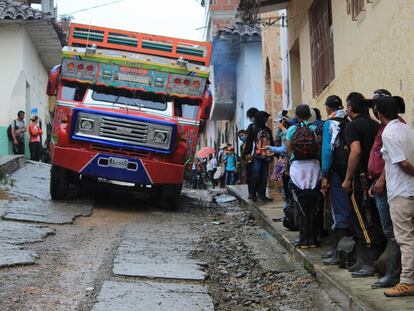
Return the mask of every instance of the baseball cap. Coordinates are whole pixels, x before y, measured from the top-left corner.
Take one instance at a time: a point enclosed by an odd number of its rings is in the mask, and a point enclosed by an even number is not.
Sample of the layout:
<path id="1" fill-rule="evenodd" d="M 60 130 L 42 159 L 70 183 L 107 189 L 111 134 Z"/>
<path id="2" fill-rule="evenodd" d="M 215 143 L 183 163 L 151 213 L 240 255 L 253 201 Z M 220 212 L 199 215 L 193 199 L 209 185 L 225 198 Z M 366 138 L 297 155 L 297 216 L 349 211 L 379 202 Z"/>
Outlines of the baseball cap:
<path id="1" fill-rule="evenodd" d="M 325 105 L 330 108 L 336 109 L 340 109 L 344 107 L 343 106 L 342 101 L 340 97 L 336 95 L 332 95 L 326 98 Z"/>

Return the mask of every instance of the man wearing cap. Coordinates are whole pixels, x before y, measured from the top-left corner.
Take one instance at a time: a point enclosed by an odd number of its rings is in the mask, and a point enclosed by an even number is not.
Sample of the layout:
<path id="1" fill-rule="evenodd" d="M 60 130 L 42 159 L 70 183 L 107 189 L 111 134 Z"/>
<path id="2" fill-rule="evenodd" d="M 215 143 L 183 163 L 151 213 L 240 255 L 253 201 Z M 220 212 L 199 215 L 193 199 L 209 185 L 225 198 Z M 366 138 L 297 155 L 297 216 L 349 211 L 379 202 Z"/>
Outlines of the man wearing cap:
<path id="1" fill-rule="evenodd" d="M 329 195 L 333 223 L 331 229 L 332 248 L 322 255 L 324 264 L 329 265 L 337 264 L 336 251 L 337 245 L 342 238 L 350 234 L 352 221 L 351 218 L 351 203 L 348 194 L 342 189 L 342 185 L 346 171 L 338 162 L 346 162 L 347 159 L 341 159 L 339 149 L 344 147 L 346 144 L 344 137 L 345 128 L 348 122 L 346 111 L 344 110 L 341 98 L 336 95 L 331 95 L 326 99 L 325 106 L 328 117 L 323 127 L 322 138 L 322 190 L 325 195 Z"/>

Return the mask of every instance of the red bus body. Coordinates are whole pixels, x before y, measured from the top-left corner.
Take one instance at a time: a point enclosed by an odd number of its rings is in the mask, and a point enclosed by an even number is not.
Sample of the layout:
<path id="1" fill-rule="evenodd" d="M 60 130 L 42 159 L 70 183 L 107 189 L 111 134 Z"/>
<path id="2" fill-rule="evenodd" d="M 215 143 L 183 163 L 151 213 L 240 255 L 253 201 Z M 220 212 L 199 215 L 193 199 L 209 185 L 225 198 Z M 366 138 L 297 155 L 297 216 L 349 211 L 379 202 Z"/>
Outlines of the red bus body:
<path id="1" fill-rule="evenodd" d="M 73 176 L 88 177 L 110 181 L 115 181 L 138 185 L 149 185 L 153 186 L 172 185 L 181 187 L 183 180 L 186 163 L 191 162 L 194 155 L 199 133 L 200 122 L 208 119 L 213 99 L 208 88 L 208 67 L 210 60 L 211 47 L 208 43 L 142 34 L 86 25 L 73 24 L 70 31 L 69 46 L 62 50 L 62 63 L 51 70 L 47 92 L 49 96 L 56 96 L 50 149 L 53 166 Z"/>

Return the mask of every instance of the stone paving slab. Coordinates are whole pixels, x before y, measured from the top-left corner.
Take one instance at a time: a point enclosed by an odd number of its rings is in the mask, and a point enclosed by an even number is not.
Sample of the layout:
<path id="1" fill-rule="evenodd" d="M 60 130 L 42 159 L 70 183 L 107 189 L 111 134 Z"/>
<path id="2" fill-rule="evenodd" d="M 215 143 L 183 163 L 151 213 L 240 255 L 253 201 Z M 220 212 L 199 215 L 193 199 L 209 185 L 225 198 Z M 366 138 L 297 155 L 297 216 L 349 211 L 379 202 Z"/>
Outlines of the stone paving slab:
<path id="1" fill-rule="evenodd" d="M 113 273 L 117 275 L 130 276 L 136 276 L 154 278 L 184 279 L 189 280 L 204 280 L 206 274 L 200 268 L 199 262 L 190 258 L 188 254 L 194 249 L 192 246 L 197 238 L 187 227 L 180 227 L 181 232 L 175 233 L 171 227 L 162 229 L 162 225 L 161 228 L 156 228 L 137 231 L 129 231 L 126 235 L 118 248 L 116 257 L 114 261 Z"/>
<path id="2" fill-rule="evenodd" d="M 20 201 L 10 201 L 1 203 L 0 210 L 0 216 L 4 219 L 10 220 L 27 221 L 39 223 L 56 224 L 66 224 L 73 223 L 74 219 L 79 216 L 89 216 L 92 212 L 92 204 L 88 203 L 66 202 L 43 201 L 35 199 L 34 200 Z"/>
<path id="3" fill-rule="evenodd" d="M 19 265 L 27 265 L 34 264 L 37 258 L 37 254 L 34 252 L 22 249 L 22 247 L 20 246 L 4 244 L 0 244 L 0 268 Z"/>
<path id="4" fill-rule="evenodd" d="M 40 242 L 47 236 L 53 233 L 54 230 L 34 224 L 26 224 L 4 221 L 0 221 L 0 267 L 4 267 L 18 265 L 34 264 L 35 260 L 37 256 L 36 252 L 23 249 L 20 245 L 29 243 Z"/>
<path id="5" fill-rule="evenodd" d="M 161 283 L 149 281 L 145 282 L 141 281 L 132 283 L 126 282 L 106 281 L 101 290 L 98 297 L 98 303 L 93 307 L 92 311 L 137 311 L 141 310 L 150 311 L 169 311 L 173 310 L 188 311 L 207 311 L 214 310 L 212 299 L 209 297 L 206 286 L 196 285 L 189 285 L 165 283 Z"/>

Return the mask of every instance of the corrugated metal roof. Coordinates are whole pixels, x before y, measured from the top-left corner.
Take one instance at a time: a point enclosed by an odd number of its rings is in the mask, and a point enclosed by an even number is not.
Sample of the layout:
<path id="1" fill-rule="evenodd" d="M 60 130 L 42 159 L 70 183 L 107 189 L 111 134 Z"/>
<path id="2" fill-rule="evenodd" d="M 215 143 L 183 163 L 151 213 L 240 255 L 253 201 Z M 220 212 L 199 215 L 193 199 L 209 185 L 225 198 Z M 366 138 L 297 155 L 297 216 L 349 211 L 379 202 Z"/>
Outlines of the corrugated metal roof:
<path id="1" fill-rule="evenodd" d="M 52 20 L 53 16 L 50 13 L 38 10 L 35 9 L 27 5 L 14 1 L 4 0 L 0 0 L 0 20 L 23 20 L 27 21 L 32 20 Z"/>

